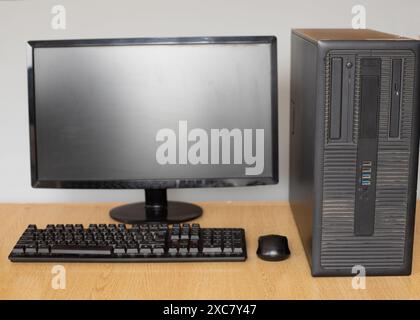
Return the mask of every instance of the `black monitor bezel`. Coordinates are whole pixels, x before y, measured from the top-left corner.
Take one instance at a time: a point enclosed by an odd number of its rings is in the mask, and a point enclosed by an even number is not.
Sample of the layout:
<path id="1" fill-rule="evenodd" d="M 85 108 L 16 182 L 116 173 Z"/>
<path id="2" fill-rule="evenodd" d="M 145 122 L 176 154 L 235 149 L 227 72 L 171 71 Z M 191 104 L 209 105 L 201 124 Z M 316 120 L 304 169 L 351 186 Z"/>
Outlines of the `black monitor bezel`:
<path id="1" fill-rule="evenodd" d="M 187 37 L 165 38 L 138 38 L 104 39 L 53 40 L 27 41 L 27 65 L 28 87 L 29 113 L 30 145 L 31 179 L 32 187 L 37 188 L 95 189 L 156 189 L 179 188 L 218 187 L 250 186 L 274 184 L 278 183 L 278 101 L 277 68 L 277 42 L 275 36 L 237 36 L 231 37 L 222 36 L 218 37 Z M 152 179 L 114 180 L 83 181 L 69 180 L 40 180 L 38 176 L 37 165 L 36 117 L 34 71 L 34 49 L 38 48 L 59 47 L 104 46 L 130 45 L 177 44 L 248 44 L 271 43 L 271 83 L 272 147 L 272 177 L 240 177 L 230 178 L 224 177 L 218 178 L 170 179 Z"/>

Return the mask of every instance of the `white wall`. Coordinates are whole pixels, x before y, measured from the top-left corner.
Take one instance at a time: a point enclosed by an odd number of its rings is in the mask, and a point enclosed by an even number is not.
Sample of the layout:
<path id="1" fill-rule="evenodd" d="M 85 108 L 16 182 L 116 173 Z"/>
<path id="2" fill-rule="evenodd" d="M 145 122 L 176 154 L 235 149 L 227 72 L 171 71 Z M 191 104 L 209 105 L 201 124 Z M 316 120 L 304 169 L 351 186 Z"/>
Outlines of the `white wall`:
<path id="1" fill-rule="evenodd" d="M 10 1 L 0 0 L 0 202 L 116 201 L 135 201 L 143 198 L 142 190 L 63 190 L 31 189 L 30 181 L 26 73 L 26 40 L 86 38 L 173 36 L 238 35 L 276 35 L 278 39 L 279 108 L 280 183 L 274 186 L 222 189 L 187 189 L 170 191 L 169 198 L 192 201 L 213 200 L 278 200 L 287 199 L 288 190 L 288 162 L 290 39 L 290 29 L 297 27 L 351 27 L 351 9 L 353 5 L 362 4 L 367 8 L 367 27 L 383 31 L 417 37 L 420 35 L 420 0 L 383 1 L 377 0 L 354 1 L 346 0 L 290 1 L 268 0 L 63 0 L 20 0 Z M 67 30 L 52 30 L 51 25 L 51 8 L 56 4 L 64 5 L 67 11 Z"/>

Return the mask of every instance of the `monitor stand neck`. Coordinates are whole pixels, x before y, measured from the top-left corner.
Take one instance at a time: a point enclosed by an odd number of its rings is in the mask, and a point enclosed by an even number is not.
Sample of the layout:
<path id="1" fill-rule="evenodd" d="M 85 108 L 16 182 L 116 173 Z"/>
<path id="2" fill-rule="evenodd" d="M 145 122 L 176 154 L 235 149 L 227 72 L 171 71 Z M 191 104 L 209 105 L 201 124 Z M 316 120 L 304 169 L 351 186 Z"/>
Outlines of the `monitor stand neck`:
<path id="1" fill-rule="evenodd" d="M 193 204 L 183 202 L 167 201 L 167 189 L 145 189 L 145 202 L 142 202 L 125 205 L 114 208 L 110 211 L 111 218 L 122 223 L 133 224 L 153 222 L 172 223 L 176 223 L 191 220 L 197 218 L 202 215 L 202 208 Z"/>

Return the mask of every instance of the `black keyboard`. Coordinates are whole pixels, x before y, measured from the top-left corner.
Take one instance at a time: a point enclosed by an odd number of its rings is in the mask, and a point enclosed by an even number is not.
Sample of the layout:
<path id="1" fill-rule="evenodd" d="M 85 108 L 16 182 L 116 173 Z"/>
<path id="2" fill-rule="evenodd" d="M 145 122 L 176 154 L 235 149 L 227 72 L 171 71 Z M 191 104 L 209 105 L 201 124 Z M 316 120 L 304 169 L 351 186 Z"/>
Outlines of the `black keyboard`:
<path id="1" fill-rule="evenodd" d="M 44 229 L 38 229 L 36 225 L 29 225 L 22 235 L 10 254 L 9 259 L 14 262 L 150 262 L 237 261 L 245 261 L 247 256 L 246 251 L 245 233 L 243 229 L 235 228 L 201 228 L 199 224 L 177 224 L 169 225 L 161 223 L 129 225 L 122 224 L 92 224 L 87 228 L 80 224 L 65 224 L 49 225 Z"/>

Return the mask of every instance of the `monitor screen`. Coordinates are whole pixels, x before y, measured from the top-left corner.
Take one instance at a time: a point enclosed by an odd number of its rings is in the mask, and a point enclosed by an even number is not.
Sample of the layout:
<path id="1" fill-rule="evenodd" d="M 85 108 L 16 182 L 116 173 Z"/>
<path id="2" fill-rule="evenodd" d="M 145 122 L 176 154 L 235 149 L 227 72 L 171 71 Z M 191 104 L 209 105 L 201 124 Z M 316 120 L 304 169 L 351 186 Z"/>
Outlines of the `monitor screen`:
<path id="1" fill-rule="evenodd" d="M 156 43 L 150 44 L 132 43 L 113 45 L 106 44 L 82 45 L 35 45 L 32 49 L 32 93 L 34 117 L 34 143 L 36 163 L 36 181 L 121 181 L 235 179 L 245 178 L 258 180 L 262 178 L 273 178 L 277 163 L 273 163 L 274 144 L 273 131 L 274 108 L 272 42 L 187 43 Z"/>

